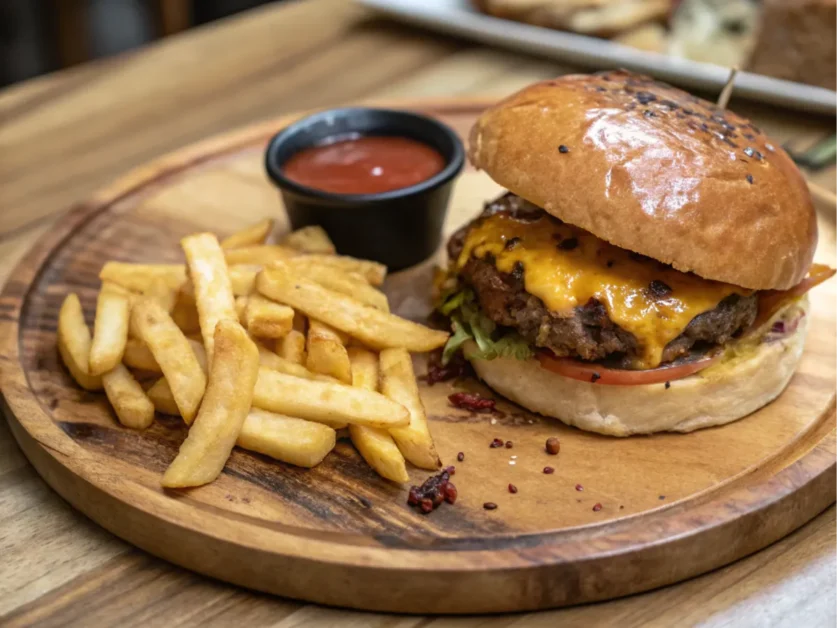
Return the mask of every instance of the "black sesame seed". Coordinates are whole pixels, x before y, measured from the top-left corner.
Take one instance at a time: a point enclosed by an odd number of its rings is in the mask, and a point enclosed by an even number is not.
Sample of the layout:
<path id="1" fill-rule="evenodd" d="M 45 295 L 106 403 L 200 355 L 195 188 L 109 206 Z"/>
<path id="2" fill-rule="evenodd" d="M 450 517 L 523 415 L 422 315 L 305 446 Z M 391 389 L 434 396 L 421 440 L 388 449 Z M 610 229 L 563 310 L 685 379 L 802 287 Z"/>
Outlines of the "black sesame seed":
<path id="1" fill-rule="evenodd" d="M 561 241 L 558 245 L 558 248 L 562 250 L 568 251 L 573 250 L 578 247 L 578 239 L 574 237 L 571 237 Z"/>
<path id="2" fill-rule="evenodd" d="M 569 152 L 570 150 L 567 146 L 562 144 L 563 145 L 559 145 L 558 149 L 560 153 L 565 154 Z"/>
<path id="3" fill-rule="evenodd" d="M 746 180 L 751 184 L 754 184 L 754 179 L 752 175 L 751 174 L 747 174 L 746 176 Z"/>
<path id="4" fill-rule="evenodd" d="M 591 376 L 591 383 L 594 383 L 600 379 L 601 379 L 601 375 L 597 372 L 593 372 Z"/>
<path id="5" fill-rule="evenodd" d="M 606 264 L 607 267 L 609 268 L 613 267 L 614 263 L 615 263 L 614 260 L 608 260 Z"/>
<path id="6" fill-rule="evenodd" d="M 763 160 L 764 157 L 763 156 L 759 151 L 755 151 L 754 155 L 756 159 L 760 161 Z"/>
<path id="7" fill-rule="evenodd" d="M 655 95 L 649 92 L 645 91 L 640 91 L 636 93 L 636 98 L 639 103 L 643 105 L 656 101 L 657 99 Z"/>
<path id="8" fill-rule="evenodd" d="M 646 109 L 643 113 L 644 116 L 649 118 L 654 117 L 656 117 L 656 115 L 652 110 Z"/>
<path id="9" fill-rule="evenodd" d="M 667 390 L 669 389 L 671 385 L 669 381 L 666 381 L 665 384 L 665 389 Z"/>

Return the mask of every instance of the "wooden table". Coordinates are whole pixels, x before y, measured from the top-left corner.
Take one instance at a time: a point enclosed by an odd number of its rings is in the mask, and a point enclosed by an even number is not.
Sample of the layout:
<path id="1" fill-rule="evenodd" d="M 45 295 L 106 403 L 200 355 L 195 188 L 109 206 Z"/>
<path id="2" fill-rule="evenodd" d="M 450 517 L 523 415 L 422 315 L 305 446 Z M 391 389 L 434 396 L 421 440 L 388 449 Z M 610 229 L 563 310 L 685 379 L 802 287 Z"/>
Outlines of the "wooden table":
<path id="1" fill-rule="evenodd" d="M 73 203 L 122 172 L 160 154 L 224 130 L 289 111 L 368 100 L 473 94 L 502 96 L 532 81 L 571 71 L 555 63 L 486 48 L 378 20 L 345 0 L 311 0 L 268 7 L 169 39 L 138 52 L 37 79 L 0 92 L 0 280 L 7 276 L 17 260 Z M 33 471 L 16 445 L 5 422 L 0 422 L 0 625 L 144 625 L 245 625 L 466 626 L 640 625 L 831 626 L 835 621 L 835 510 L 834 506 L 784 541 L 726 568 L 675 586 L 614 602 L 542 613 L 491 618 L 448 618 L 394 617 L 323 608 L 256 594 L 198 576 L 135 550 L 69 508 Z M 780 141 L 793 140 L 803 146 L 833 129 L 834 118 L 819 118 L 734 102 L 732 107 L 748 115 Z M 820 185 L 835 190 L 833 168 L 813 176 Z"/>

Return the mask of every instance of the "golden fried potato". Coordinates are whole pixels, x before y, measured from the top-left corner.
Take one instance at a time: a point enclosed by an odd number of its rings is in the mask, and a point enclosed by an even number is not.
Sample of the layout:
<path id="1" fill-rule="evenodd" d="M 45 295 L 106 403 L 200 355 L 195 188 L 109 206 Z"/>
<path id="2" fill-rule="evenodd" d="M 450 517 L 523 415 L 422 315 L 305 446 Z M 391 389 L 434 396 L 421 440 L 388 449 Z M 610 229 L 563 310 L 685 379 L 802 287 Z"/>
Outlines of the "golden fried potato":
<path id="1" fill-rule="evenodd" d="M 102 389 L 103 384 L 100 376 L 94 376 L 89 371 L 91 336 L 85 321 L 80 301 L 75 292 L 66 296 L 59 311 L 57 342 L 60 355 L 64 363 L 77 383 L 84 389 L 93 391 Z"/>
<path id="2" fill-rule="evenodd" d="M 163 475 L 162 486 L 170 488 L 197 486 L 212 482 L 221 472 L 238 437 L 245 419 L 250 411 L 254 388 L 259 372 L 257 348 L 239 322 L 222 319 L 218 322 L 214 339 L 215 355 L 211 363 L 209 378 L 205 396 L 187 437 L 181 446 L 177 456 Z"/>
<path id="3" fill-rule="evenodd" d="M 441 463 L 430 432 L 424 408 L 421 401 L 410 356 L 404 348 L 386 349 L 380 353 L 381 389 L 384 395 L 408 409 L 410 416 L 409 425 L 390 428 L 390 432 L 404 457 L 417 467 L 434 470 L 439 467 Z"/>
<path id="4" fill-rule="evenodd" d="M 353 443 L 366 462 L 380 475 L 389 480 L 401 483 L 409 481 L 405 460 L 390 433 L 385 429 L 367 427 L 356 425 L 349 425 L 349 432 Z M 351 362 L 353 386 L 377 392 L 379 384 L 379 367 L 378 356 L 372 352 L 358 347 L 351 347 L 348 351 Z"/>

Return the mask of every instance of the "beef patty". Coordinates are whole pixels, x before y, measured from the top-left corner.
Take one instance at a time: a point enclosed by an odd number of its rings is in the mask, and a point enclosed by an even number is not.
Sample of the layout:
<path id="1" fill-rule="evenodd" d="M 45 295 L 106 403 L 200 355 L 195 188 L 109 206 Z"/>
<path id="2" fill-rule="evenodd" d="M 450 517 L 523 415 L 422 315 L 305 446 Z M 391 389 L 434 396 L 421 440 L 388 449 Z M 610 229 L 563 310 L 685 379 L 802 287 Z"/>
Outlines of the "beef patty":
<path id="1" fill-rule="evenodd" d="M 460 277 L 472 287 L 485 314 L 496 324 L 515 329 L 532 345 L 551 349 L 556 355 L 579 357 L 585 360 L 597 360 L 609 357 L 620 356 L 629 360 L 637 355 L 637 341 L 634 336 L 611 321 L 604 305 L 595 299 L 574 309 L 571 314 L 554 314 L 547 309 L 541 299 L 525 291 L 524 268 L 520 265 L 511 273 L 500 272 L 495 266 L 492 258 L 471 258 L 460 271 Z M 749 296 L 731 295 L 720 302 L 716 308 L 694 317 L 682 334 L 665 346 L 662 362 L 668 362 L 688 352 L 696 343 L 717 344 L 725 343 L 737 333 L 752 324 L 757 314 L 757 298 L 754 294 Z M 480 218 L 505 211 L 519 219 L 542 217 L 542 210 L 511 194 L 507 194 L 488 205 Z M 461 252 L 468 232 L 474 222 L 455 232 L 448 244 L 448 252 L 451 260 L 456 260 Z"/>

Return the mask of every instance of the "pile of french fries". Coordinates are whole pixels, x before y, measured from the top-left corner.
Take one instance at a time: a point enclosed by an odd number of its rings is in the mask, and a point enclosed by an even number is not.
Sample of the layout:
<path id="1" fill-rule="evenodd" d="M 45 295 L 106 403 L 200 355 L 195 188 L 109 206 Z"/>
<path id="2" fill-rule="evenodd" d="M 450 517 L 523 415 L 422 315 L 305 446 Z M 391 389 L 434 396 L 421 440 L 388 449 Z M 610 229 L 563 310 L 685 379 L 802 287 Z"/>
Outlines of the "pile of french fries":
<path id="1" fill-rule="evenodd" d="M 92 337 L 77 294 L 68 294 L 59 313 L 58 348 L 63 361 L 78 384 L 89 391 L 104 390 L 121 424 L 132 429 L 148 428 L 157 413 L 180 416 L 190 426 L 187 438 L 161 480 L 169 488 L 200 486 L 218 477 L 235 445 L 303 468 L 318 465 L 335 446 L 338 429 L 347 428 L 352 441 L 367 463 L 382 477 L 395 482 L 408 482 L 407 461 L 423 469 L 438 469 L 440 463 L 418 391 L 410 355 L 444 346 L 448 335 L 391 314 L 386 296 L 379 289 L 387 269 L 378 263 L 338 255 L 326 232 L 315 226 L 293 232 L 277 244 L 267 244 L 274 223 L 268 219 L 220 241 L 213 233 L 192 234 L 181 241 L 186 264 L 140 264 L 108 262 L 103 266 Z"/>

